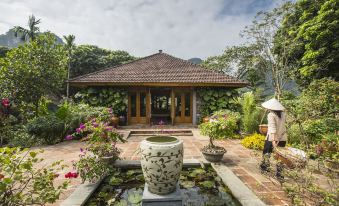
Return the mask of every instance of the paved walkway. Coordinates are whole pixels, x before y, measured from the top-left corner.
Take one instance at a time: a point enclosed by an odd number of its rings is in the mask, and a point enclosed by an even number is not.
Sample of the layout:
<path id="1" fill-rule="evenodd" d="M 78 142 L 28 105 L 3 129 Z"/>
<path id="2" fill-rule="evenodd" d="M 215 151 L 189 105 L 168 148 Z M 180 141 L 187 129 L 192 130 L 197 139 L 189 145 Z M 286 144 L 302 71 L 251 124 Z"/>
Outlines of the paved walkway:
<path id="1" fill-rule="evenodd" d="M 260 159 L 260 153 L 245 148 L 240 145 L 239 140 L 225 140 L 221 141 L 216 141 L 216 144 L 225 147 L 227 151 L 221 163 L 229 167 L 254 193 L 268 205 L 290 205 L 290 202 L 281 188 L 279 183 L 274 180 L 271 180 L 265 176 L 261 175 L 258 166 Z M 67 171 L 72 171 L 72 161 L 77 160 L 81 147 L 84 147 L 85 143 L 78 141 L 71 141 L 69 142 L 64 142 L 56 145 L 43 147 L 45 151 L 41 156 L 47 160 L 43 164 L 48 164 L 57 160 L 63 159 L 65 164 L 71 166 L 64 170 L 57 180 L 57 184 L 65 180 L 64 175 Z M 197 129 L 193 129 L 193 136 L 180 136 L 179 138 L 184 141 L 184 159 L 195 159 L 204 160 L 200 150 L 203 146 L 208 144 L 208 138 L 200 135 Z M 140 155 L 138 152 L 138 148 L 140 141 L 147 137 L 145 136 L 131 136 L 125 144 L 118 144 L 118 147 L 122 149 L 121 158 L 127 160 L 129 159 L 136 160 L 140 159 Z M 71 179 L 71 186 L 61 197 L 59 201 L 52 205 L 59 205 L 61 201 L 67 198 L 81 182 L 81 178 Z"/>

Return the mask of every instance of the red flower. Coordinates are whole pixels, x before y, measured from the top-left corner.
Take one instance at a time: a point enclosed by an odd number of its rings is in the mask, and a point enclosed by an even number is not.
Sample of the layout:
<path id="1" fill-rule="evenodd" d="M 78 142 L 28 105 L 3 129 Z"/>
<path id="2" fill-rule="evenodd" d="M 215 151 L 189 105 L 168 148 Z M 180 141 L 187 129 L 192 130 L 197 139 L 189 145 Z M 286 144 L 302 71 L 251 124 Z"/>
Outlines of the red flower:
<path id="1" fill-rule="evenodd" d="M 70 178 L 68 179 L 73 178 L 77 178 L 78 176 L 79 175 L 75 172 L 69 172 L 65 174 L 65 178 Z"/>
<path id="2" fill-rule="evenodd" d="M 5 98 L 1 100 L 1 104 L 6 108 L 10 106 L 10 102 L 8 98 Z"/>

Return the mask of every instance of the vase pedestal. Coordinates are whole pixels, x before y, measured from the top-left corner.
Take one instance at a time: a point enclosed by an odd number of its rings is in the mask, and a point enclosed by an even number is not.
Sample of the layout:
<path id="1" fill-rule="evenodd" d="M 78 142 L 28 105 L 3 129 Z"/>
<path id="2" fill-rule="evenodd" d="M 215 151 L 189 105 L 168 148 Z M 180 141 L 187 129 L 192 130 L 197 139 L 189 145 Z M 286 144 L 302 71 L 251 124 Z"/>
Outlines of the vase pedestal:
<path id="1" fill-rule="evenodd" d="M 180 188 L 178 183 L 175 191 L 169 194 L 163 195 L 154 194 L 150 192 L 149 192 L 147 183 L 146 183 L 144 188 L 142 200 L 142 206 L 182 206 L 182 197 Z"/>

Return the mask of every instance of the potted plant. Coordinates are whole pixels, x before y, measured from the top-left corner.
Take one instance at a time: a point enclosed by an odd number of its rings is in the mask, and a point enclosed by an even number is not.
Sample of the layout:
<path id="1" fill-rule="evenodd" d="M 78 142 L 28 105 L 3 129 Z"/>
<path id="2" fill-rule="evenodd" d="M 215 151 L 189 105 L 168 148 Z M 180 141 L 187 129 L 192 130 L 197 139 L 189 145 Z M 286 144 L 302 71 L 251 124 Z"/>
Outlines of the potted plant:
<path id="1" fill-rule="evenodd" d="M 142 141 L 140 145 L 141 159 L 141 165 L 145 180 L 148 186 L 148 190 L 152 193 L 157 194 L 168 194 L 175 191 L 180 175 L 182 169 L 183 159 L 183 141 L 171 136 L 153 136 Z"/>
<path id="2" fill-rule="evenodd" d="M 202 152 L 206 160 L 213 162 L 218 162 L 222 159 L 224 154 L 226 153 L 226 149 L 222 147 L 214 145 L 214 139 L 221 139 L 229 137 L 234 136 L 238 126 L 237 121 L 238 123 L 239 115 L 233 112 L 228 111 L 220 112 L 219 110 L 218 115 L 213 115 L 213 118 L 209 122 L 203 123 L 199 126 L 202 134 L 209 136 L 209 144 L 202 148 Z"/>
<path id="3" fill-rule="evenodd" d="M 126 142 L 122 137 L 122 135 L 117 132 L 116 129 L 109 125 L 109 123 L 103 122 L 97 119 L 93 119 L 85 124 L 81 124 L 79 128 L 77 129 L 77 133 L 84 133 L 88 134 L 85 139 L 87 140 L 87 144 L 85 149 L 80 148 L 80 160 L 73 165 L 80 175 L 83 181 L 88 180 L 92 182 L 103 177 L 109 172 L 113 165 L 114 161 L 119 158 L 120 150 L 116 146 L 116 141 Z M 71 139 L 69 135 L 66 139 Z"/>

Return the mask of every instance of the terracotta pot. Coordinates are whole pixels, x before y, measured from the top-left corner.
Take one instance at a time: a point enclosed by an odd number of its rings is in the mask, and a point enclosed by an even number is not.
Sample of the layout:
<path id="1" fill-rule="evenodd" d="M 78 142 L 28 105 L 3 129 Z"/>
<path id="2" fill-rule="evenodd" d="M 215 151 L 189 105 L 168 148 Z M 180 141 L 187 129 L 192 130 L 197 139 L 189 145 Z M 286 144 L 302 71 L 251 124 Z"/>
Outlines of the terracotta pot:
<path id="1" fill-rule="evenodd" d="M 111 119 L 111 122 L 113 126 L 118 126 L 119 122 L 119 117 L 115 116 L 114 115 Z"/>
<path id="2" fill-rule="evenodd" d="M 141 164 L 145 180 L 148 185 L 149 192 L 156 194 L 168 194 L 175 191 L 177 183 L 179 179 L 182 168 L 183 160 L 183 141 L 171 136 L 154 136 L 142 141 L 140 145 L 141 157 Z"/>
<path id="3" fill-rule="evenodd" d="M 266 135 L 268 130 L 268 125 L 266 124 L 263 124 L 259 125 L 259 131 L 262 135 Z"/>
<path id="4" fill-rule="evenodd" d="M 203 119 L 203 123 L 205 123 L 209 122 L 210 118 L 208 117 L 204 117 Z"/>

